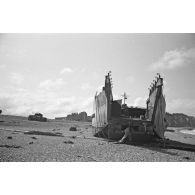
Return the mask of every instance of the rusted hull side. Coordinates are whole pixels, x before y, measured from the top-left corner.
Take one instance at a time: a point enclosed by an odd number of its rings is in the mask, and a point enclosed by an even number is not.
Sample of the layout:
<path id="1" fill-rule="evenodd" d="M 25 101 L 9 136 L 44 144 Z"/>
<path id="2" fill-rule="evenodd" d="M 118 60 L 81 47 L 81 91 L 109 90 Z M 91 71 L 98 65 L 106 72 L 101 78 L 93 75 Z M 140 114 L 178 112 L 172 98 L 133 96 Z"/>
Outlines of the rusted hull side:
<path id="1" fill-rule="evenodd" d="M 157 87 L 153 90 L 149 97 L 147 104 L 148 109 L 147 110 L 147 119 L 151 121 L 153 125 L 153 129 L 157 136 L 163 139 L 164 138 L 164 134 L 166 127 L 165 120 L 165 116 L 166 110 L 165 112 L 166 106 L 166 104 L 165 99 L 163 95 L 162 87 L 161 87 L 162 85 L 161 80 L 159 80 L 159 84 L 160 86 L 159 87 L 157 82 Z"/>
<path id="2" fill-rule="evenodd" d="M 155 110 L 155 105 L 157 93 L 157 89 L 156 88 L 150 96 L 149 95 L 148 104 L 148 110 L 147 108 L 148 112 L 147 114 L 148 114 L 147 118 L 152 121 L 153 117 L 153 114 Z"/>
<path id="3" fill-rule="evenodd" d="M 155 115 L 154 120 L 154 130 L 155 132 L 158 136 L 159 137 L 163 139 L 164 137 L 164 133 L 166 129 L 165 117 L 166 111 L 165 112 L 166 106 L 166 104 L 164 96 L 163 97 L 162 93 L 158 99 L 158 102 L 157 102 Z"/>
<path id="4" fill-rule="evenodd" d="M 95 96 L 94 105 L 94 110 L 95 116 L 92 121 L 92 126 L 98 129 L 98 128 L 102 128 L 106 126 L 108 123 L 107 111 L 108 107 L 107 104 L 107 100 L 106 95 L 104 91 L 103 90 L 100 94 Z"/>

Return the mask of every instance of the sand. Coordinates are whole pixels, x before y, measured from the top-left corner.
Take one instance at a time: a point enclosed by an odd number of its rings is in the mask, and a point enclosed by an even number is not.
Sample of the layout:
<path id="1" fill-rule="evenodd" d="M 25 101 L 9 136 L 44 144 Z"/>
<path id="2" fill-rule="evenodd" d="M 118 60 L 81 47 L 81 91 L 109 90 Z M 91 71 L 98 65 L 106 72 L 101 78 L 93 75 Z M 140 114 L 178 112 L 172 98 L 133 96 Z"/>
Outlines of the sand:
<path id="1" fill-rule="evenodd" d="M 126 161 L 131 162 L 135 161 L 138 162 L 142 161 L 151 162 L 155 161 L 159 162 L 174 161 L 195 161 L 195 135 L 188 134 L 180 132 L 182 129 L 173 128 L 165 133 L 165 137 L 171 140 L 175 140 L 179 143 L 186 143 L 188 147 L 192 148 L 194 150 L 182 149 L 178 149 L 169 147 L 167 148 L 159 147 L 156 145 L 139 145 L 117 144 L 114 142 L 110 142 L 105 139 L 93 137 L 93 130 L 90 123 L 86 122 L 64 121 L 60 121 L 50 120 L 46 122 L 29 121 L 24 117 L 9 116 L 1 115 L 0 118 L 0 162 L 42 162 L 48 161 L 51 162 L 75 162 L 73 161 L 86 162 L 95 161 L 100 162 L 104 162 L 108 161 L 113 162 L 124 162 Z M 23 132 L 30 132 L 28 131 L 46 132 L 42 134 L 26 134 Z M 77 131 L 68 131 L 72 126 L 77 128 Z M 51 136 L 54 134 L 59 135 L 64 135 L 62 136 Z M 46 134 L 50 131 L 49 135 Z"/>

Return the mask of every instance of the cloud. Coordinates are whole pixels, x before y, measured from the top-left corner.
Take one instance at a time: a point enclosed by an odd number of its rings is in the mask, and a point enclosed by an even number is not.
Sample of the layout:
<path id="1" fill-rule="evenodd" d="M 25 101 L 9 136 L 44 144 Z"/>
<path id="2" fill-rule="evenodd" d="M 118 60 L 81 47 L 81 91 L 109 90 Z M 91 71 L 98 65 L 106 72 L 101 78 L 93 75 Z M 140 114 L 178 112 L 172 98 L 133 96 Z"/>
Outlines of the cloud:
<path id="1" fill-rule="evenodd" d="M 1 64 L 3 65 L 0 65 L 0 70 L 5 70 L 6 69 L 6 65 L 5 64 Z"/>
<path id="2" fill-rule="evenodd" d="M 187 98 L 175 98 L 177 99 L 167 100 L 166 98 L 166 111 L 172 113 L 182 113 L 190 115 L 194 115 L 195 105 L 195 99 Z M 147 97 L 138 97 L 134 100 L 133 105 L 135 107 L 142 107 L 146 108 L 146 103 Z"/>
<path id="3" fill-rule="evenodd" d="M 122 96 L 116 95 L 118 94 L 113 94 L 113 99 L 116 100 L 122 99 Z"/>
<path id="4" fill-rule="evenodd" d="M 96 72 L 92 72 L 92 74 L 91 74 L 93 79 L 96 80 L 97 80 L 102 77 L 100 75 L 99 73 L 95 71 Z"/>
<path id="5" fill-rule="evenodd" d="M 171 70 L 182 67 L 186 66 L 190 64 L 195 63 L 195 48 L 192 48 L 188 49 L 177 49 L 165 52 L 163 56 L 156 62 L 150 65 L 149 68 L 151 70 Z"/>
<path id="6" fill-rule="evenodd" d="M 88 90 L 92 88 L 90 84 L 88 83 L 84 83 L 81 85 L 81 89 L 84 90 Z"/>
<path id="7" fill-rule="evenodd" d="M 34 113 L 39 112 L 43 113 L 46 117 L 53 118 L 61 116 L 65 116 L 70 113 L 74 112 L 78 112 L 85 111 L 89 114 L 92 114 L 93 108 L 93 97 L 78 97 L 74 96 L 68 97 L 64 96 L 64 94 L 60 94 L 53 91 L 46 91 L 38 89 L 30 90 L 24 89 L 20 88 L 22 89 L 13 89 L 13 91 L 10 91 L 5 93 L 1 92 L 0 95 L 0 107 L 3 111 L 4 114 L 27 116 Z"/>
<path id="8" fill-rule="evenodd" d="M 129 83 L 133 83 L 135 80 L 136 79 L 132 76 L 128 76 L 128 78 L 127 76 L 125 80 Z"/>
<path id="9" fill-rule="evenodd" d="M 142 98 L 144 97 L 137 97 L 134 101 L 133 106 L 136 107 L 146 107 L 146 103 L 147 97 Z"/>
<path id="10" fill-rule="evenodd" d="M 4 94 L 0 94 L 0 109 L 4 111 L 2 112 L 6 111 L 11 108 L 14 107 L 14 104 L 12 100 L 12 97 L 8 95 Z"/>
<path id="11" fill-rule="evenodd" d="M 93 98 L 89 97 L 91 98 L 77 97 L 74 96 L 70 97 L 57 97 L 54 99 L 50 99 L 43 108 L 42 110 L 47 114 L 47 116 L 55 117 L 60 116 L 65 116 L 70 113 L 77 112 L 85 111 L 89 114 L 93 113 L 92 112 L 93 106 Z"/>
<path id="12" fill-rule="evenodd" d="M 50 79 L 43 81 L 39 84 L 39 88 L 42 89 L 49 90 L 54 89 L 58 89 L 62 87 L 65 83 L 63 79 L 61 78 L 59 78 L 55 80 L 50 80 Z"/>
<path id="13" fill-rule="evenodd" d="M 194 114 L 195 106 L 195 99 L 187 98 L 179 98 L 175 99 L 170 100 L 172 101 L 167 101 L 167 111 L 170 112 L 176 112 L 180 113 L 189 114 L 193 115 Z"/>
<path id="14" fill-rule="evenodd" d="M 10 73 L 9 77 L 12 83 L 13 82 L 15 84 L 16 84 L 20 85 L 24 80 L 24 76 L 22 74 L 13 72 L 11 73 Z"/>
<path id="15" fill-rule="evenodd" d="M 61 74 L 68 73 L 72 73 L 73 71 L 71 68 L 67 67 L 63 68 L 60 72 Z"/>

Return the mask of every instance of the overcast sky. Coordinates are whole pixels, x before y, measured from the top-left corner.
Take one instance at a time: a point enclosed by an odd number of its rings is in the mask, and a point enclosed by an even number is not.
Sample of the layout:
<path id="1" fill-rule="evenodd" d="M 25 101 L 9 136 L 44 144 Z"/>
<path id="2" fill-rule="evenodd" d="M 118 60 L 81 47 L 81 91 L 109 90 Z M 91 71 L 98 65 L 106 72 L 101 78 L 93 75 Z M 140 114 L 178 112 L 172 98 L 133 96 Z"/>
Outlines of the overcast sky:
<path id="1" fill-rule="evenodd" d="M 195 92 L 194 88 L 195 80 L 195 34 L 0 34 L 0 109 L 2 109 L 4 114 L 22 115 L 27 116 L 32 113 L 39 112 L 43 113 L 46 117 L 55 117 L 64 116 L 68 113 L 86 111 L 92 115 L 93 108 L 92 104 L 95 93 L 104 83 L 104 76 L 110 70 L 112 71 L 113 87 L 113 93 L 115 98 L 121 98 L 121 94 L 125 91 L 128 95 L 128 100 L 127 102 L 129 106 L 146 106 L 145 102 L 148 96 L 148 88 L 155 76 L 157 72 L 161 73 L 165 81 L 164 91 L 166 98 L 168 112 L 181 112 L 186 114 L 195 116 Z"/>

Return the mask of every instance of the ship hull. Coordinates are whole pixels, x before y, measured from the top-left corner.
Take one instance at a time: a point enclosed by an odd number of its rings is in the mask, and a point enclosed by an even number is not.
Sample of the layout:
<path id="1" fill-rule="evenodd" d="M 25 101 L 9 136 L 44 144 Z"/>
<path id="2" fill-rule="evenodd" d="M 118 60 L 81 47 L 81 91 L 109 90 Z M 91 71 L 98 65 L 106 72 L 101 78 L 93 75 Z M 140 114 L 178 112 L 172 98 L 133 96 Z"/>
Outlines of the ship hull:
<path id="1" fill-rule="evenodd" d="M 166 106 L 165 99 L 162 92 L 163 80 L 159 75 L 154 85 L 150 91 L 149 97 L 146 103 L 147 108 L 128 107 L 126 104 L 121 104 L 119 100 L 113 100 L 112 94 L 112 90 L 110 78 L 110 74 L 108 74 L 105 81 L 105 85 L 103 88 L 101 93 L 95 95 L 94 104 L 94 113 L 95 117 L 92 119 L 92 125 L 94 128 L 94 134 L 95 136 L 107 138 L 113 140 L 120 140 L 124 138 L 128 134 L 130 141 L 149 139 L 156 137 L 164 139 L 165 125 L 165 108 Z"/>

